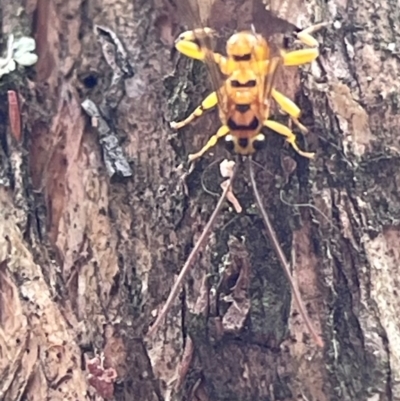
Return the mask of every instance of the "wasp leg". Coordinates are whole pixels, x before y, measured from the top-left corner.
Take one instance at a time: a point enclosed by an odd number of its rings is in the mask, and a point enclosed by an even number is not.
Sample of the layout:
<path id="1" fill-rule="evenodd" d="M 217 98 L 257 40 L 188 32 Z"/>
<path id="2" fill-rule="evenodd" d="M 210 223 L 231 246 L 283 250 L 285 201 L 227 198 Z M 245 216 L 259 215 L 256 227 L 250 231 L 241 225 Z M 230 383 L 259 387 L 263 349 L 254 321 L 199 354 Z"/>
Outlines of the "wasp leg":
<path id="1" fill-rule="evenodd" d="M 223 124 L 218 130 L 216 134 L 211 137 L 203 148 L 198 152 L 194 154 L 190 154 L 188 157 L 189 161 L 193 161 L 198 158 L 199 158 L 207 151 L 214 146 L 215 146 L 219 139 L 227 135 L 230 131 L 228 126 L 224 125 Z"/>
<path id="2" fill-rule="evenodd" d="M 304 29 L 296 34 L 297 38 L 301 43 L 302 43 L 310 47 L 318 47 L 319 45 L 318 41 L 311 35 L 313 33 L 328 25 L 330 23 L 328 22 L 321 22 L 323 23 L 316 24 Z"/>
<path id="3" fill-rule="evenodd" d="M 274 89 L 273 88 L 271 94 L 273 98 L 283 111 L 289 115 L 291 119 L 298 127 L 302 131 L 305 135 L 309 130 L 297 119 L 301 116 L 301 111 L 299 107 L 292 101 L 281 93 Z"/>
<path id="4" fill-rule="evenodd" d="M 175 43 L 175 46 L 178 51 L 183 54 L 190 58 L 201 60 L 203 60 L 206 58 L 207 54 L 212 53 L 205 45 L 203 49 L 201 46 L 201 41 L 199 44 L 199 40 L 206 42 L 210 39 L 215 35 L 215 31 L 210 28 L 207 27 L 199 29 L 191 30 L 181 33 Z"/>
<path id="5" fill-rule="evenodd" d="M 177 122 L 171 122 L 170 124 L 171 128 L 175 129 L 179 129 L 187 125 L 197 118 L 198 118 L 206 111 L 216 106 L 218 102 L 218 100 L 217 93 L 214 91 L 206 97 L 198 107 L 185 119 L 181 121 Z"/>
<path id="6" fill-rule="evenodd" d="M 263 123 L 264 126 L 286 137 L 287 142 L 292 146 L 297 153 L 304 157 L 309 158 L 313 158 L 315 154 L 316 153 L 309 152 L 305 152 L 299 149 L 298 145 L 296 143 L 296 137 L 292 131 L 287 127 L 277 122 L 270 120 L 266 119 Z"/>
<path id="7" fill-rule="evenodd" d="M 186 40 L 182 39 L 177 41 L 175 45 L 176 49 L 181 53 L 190 58 L 199 60 L 204 61 L 206 57 L 207 51 L 203 50 L 202 48 L 195 43 L 189 40 Z"/>
<path id="8" fill-rule="evenodd" d="M 175 43 L 175 48 L 184 55 L 190 58 L 202 61 L 206 61 L 206 59 L 211 59 L 218 65 L 224 75 L 230 75 L 229 68 L 229 64 L 226 58 L 220 54 L 213 51 L 205 45 L 202 48 L 201 43 L 202 39 L 207 43 L 207 38 L 211 38 L 216 32 L 212 29 L 208 27 L 198 30 L 187 31 L 181 34 Z M 200 45 L 198 42 L 200 39 Z"/>
<path id="9" fill-rule="evenodd" d="M 297 66 L 305 64 L 310 63 L 316 59 L 319 55 L 319 50 L 316 48 L 313 48 L 309 49 L 304 49 L 293 51 L 286 53 L 283 54 L 283 64 L 286 66 Z"/>
<path id="10" fill-rule="evenodd" d="M 207 49 L 203 49 L 198 45 L 190 40 L 179 39 L 175 45 L 176 49 L 181 53 L 186 56 L 193 59 L 204 61 L 208 58 L 214 61 L 218 65 L 221 70 L 222 74 L 229 75 L 229 68 L 230 66 L 226 58 L 220 54 Z"/>
<path id="11" fill-rule="evenodd" d="M 330 23 L 323 23 L 317 24 L 309 27 L 303 30 L 296 34 L 297 39 L 303 44 L 310 47 L 309 49 L 303 49 L 290 52 L 286 53 L 283 53 L 284 65 L 287 66 L 296 66 L 309 63 L 315 60 L 319 55 L 318 47 L 320 43 L 310 34 L 317 31 Z"/>

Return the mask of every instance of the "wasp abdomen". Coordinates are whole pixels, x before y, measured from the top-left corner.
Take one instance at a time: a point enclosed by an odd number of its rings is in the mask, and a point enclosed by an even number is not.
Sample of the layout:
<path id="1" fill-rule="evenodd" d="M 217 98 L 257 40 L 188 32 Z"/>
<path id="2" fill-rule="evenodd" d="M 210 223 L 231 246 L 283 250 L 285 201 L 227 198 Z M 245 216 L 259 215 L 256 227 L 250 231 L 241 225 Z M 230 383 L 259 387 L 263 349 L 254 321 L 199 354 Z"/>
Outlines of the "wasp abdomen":
<path id="1" fill-rule="evenodd" d="M 253 120 L 248 124 L 238 125 L 232 118 L 228 118 L 227 125 L 231 131 L 253 131 L 258 129 L 260 123 L 259 122 L 258 118 L 254 116 Z"/>
<path id="2" fill-rule="evenodd" d="M 256 80 L 249 80 L 246 82 L 242 83 L 237 80 L 231 80 L 231 86 L 234 88 L 252 88 L 256 87 L 257 83 Z"/>
<path id="3" fill-rule="evenodd" d="M 243 114 L 250 110 L 250 105 L 248 104 L 236 104 L 235 106 L 235 110 Z"/>
<path id="4" fill-rule="evenodd" d="M 238 142 L 239 147 L 246 149 L 247 149 L 248 145 L 249 145 L 249 141 L 248 138 L 240 138 L 239 137 Z"/>

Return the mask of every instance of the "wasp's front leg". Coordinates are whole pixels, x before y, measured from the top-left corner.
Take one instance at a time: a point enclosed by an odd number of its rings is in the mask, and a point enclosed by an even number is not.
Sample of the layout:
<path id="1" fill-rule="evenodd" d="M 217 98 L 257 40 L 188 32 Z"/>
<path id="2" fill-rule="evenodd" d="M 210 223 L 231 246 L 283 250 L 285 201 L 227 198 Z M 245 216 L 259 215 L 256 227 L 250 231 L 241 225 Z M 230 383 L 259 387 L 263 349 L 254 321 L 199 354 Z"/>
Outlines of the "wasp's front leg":
<path id="1" fill-rule="evenodd" d="M 199 60 L 204 61 L 206 57 L 208 51 L 206 49 L 202 49 L 198 44 L 190 40 L 183 39 L 179 37 L 175 44 L 175 48 L 181 53 L 186 56 L 190 58 Z"/>
<path id="2" fill-rule="evenodd" d="M 311 47 L 307 49 L 296 50 L 282 54 L 284 61 L 284 66 L 297 66 L 309 63 L 315 60 L 319 56 L 319 52 L 318 48 L 319 44 L 317 40 L 310 34 L 317 31 L 330 23 L 323 22 L 325 23 L 320 23 L 307 28 L 297 33 L 296 37 L 298 41 L 305 45 Z"/>
<path id="3" fill-rule="evenodd" d="M 210 109 L 214 107 L 218 104 L 218 100 L 217 93 L 214 91 L 206 97 L 198 107 L 185 119 L 181 121 L 177 122 L 171 122 L 170 124 L 171 128 L 175 129 L 179 129 L 187 125 L 197 118 L 198 118 L 203 115 L 204 111 L 210 110 Z"/>
<path id="4" fill-rule="evenodd" d="M 212 51 L 210 46 L 206 46 L 208 42 L 212 41 L 212 37 L 216 34 L 214 30 L 206 27 L 206 28 L 197 29 L 189 31 L 186 31 L 179 35 L 175 43 L 175 48 L 181 53 L 190 58 L 199 60 L 204 61 L 206 58 L 211 56 L 216 61 L 222 56 Z"/>
<path id="5" fill-rule="evenodd" d="M 329 22 L 321 22 L 323 23 L 316 24 L 304 29 L 296 34 L 297 39 L 303 44 L 307 45 L 307 46 L 315 48 L 319 46 L 319 44 L 317 40 L 311 35 L 312 33 L 316 32 L 326 26 L 329 25 Z"/>

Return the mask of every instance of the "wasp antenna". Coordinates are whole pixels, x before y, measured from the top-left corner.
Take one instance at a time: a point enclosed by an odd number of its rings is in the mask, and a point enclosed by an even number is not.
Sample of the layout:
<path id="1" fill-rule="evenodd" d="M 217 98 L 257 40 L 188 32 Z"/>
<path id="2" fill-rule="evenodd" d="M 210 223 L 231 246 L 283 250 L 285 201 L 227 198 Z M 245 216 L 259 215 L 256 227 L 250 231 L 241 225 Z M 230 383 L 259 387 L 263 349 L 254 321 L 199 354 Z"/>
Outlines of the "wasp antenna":
<path id="1" fill-rule="evenodd" d="M 216 163 L 220 163 L 221 162 L 221 158 L 217 159 L 212 162 L 206 167 L 201 176 L 201 185 L 203 190 L 210 195 L 215 197 L 219 196 L 219 194 L 215 192 L 214 192 L 207 188 L 204 177 L 208 169 L 209 169 L 215 165 Z"/>
<path id="2" fill-rule="evenodd" d="M 340 231 L 333 223 L 332 219 L 331 219 L 321 210 L 316 206 L 310 203 L 291 203 L 284 199 L 283 194 L 284 196 L 284 193 L 281 189 L 280 194 L 280 198 L 281 202 L 290 207 L 307 207 L 314 210 L 315 211 L 321 215 L 324 219 L 330 226 L 330 227 L 339 232 Z"/>
<path id="3" fill-rule="evenodd" d="M 214 224 L 232 184 L 236 173 L 236 168 L 235 166 L 228 182 L 216 206 L 201 235 L 195 245 L 184 265 L 161 311 L 153 325 L 149 330 L 148 335 L 150 336 L 154 335 L 160 325 L 161 321 L 165 318 L 180 290 L 184 279 L 192 265 L 197 255 L 202 248 Z"/>
<path id="4" fill-rule="evenodd" d="M 254 175 L 253 162 L 249 156 L 249 165 L 250 179 L 256 201 L 258 207 L 263 221 L 267 229 L 268 235 L 273 245 L 274 250 L 277 254 L 284 271 L 284 272 L 288 279 L 291 287 L 296 304 L 308 329 L 316 344 L 322 348 L 324 345 L 322 338 L 317 333 L 308 315 L 300 294 L 298 289 L 293 280 L 290 270 L 289 264 L 278 241 L 277 236 L 270 221 L 267 213 L 264 207 L 259 193 L 257 187 Z"/>

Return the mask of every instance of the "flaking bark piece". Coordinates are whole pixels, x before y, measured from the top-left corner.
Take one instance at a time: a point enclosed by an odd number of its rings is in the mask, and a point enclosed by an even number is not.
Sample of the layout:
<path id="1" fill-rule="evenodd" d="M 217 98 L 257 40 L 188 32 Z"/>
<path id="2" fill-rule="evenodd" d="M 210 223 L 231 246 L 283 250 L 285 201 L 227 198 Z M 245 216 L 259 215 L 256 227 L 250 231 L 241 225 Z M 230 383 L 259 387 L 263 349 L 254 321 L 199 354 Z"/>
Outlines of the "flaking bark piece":
<path id="1" fill-rule="evenodd" d="M 114 74 L 123 76 L 124 74 L 128 77 L 133 77 L 134 75 L 133 69 L 129 62 L 128 58 L 128 54 L 125 49 L 122 43 L 116 34 L 110 29 L 106 27 L 97 25 L 95 27 L 95 32 L 102 47 L 104 57 L 107 62 L 112 69 Z"/>
<path id="2" fill-rule="evenodd" d="M 231 178 L 234 166 L 235 166 L 235 162 L 224 159 L 220 164 L 220 172 L 223 177 Z M 237 214 L 242 212 L 242 208 L 239 202 L 235 196 L 233 192 L 232 187 L 228 190 L 227 195 L 227 199 L 233 206 Z M 221 186 L 222 190 L 225 190 L 226 186 L 229 185 L 229 180 L 223 182 L 220 186 Z"/>
<path id="3" fill-rule="evenodd" d="M 88 376 L 88 380 L 91 386 L 95 388 L 98 394 L 105 399 L 109 399 L 113 398 L 114 392 L 114 383 L 117 378 L 117 374 L 114 368 L 104 368 L 104 358 L 97 356 L 87 361 L 87 368 L 89 372 Z"/>
<path id="4" fill-rule="evenodd" d="M 18 92 L 11 90 L 7 91 L 8 103 L 8 107 L 9 105 L 8 112 L 9 116 L 10 128 L 11 133 L 17 142 L 21 142 L 22 133 L 21 122 L 21 116 L 18 97 Z"/>
<path id="5" fill-rule="evenodd" d="M 169 391 L 172 395 L 172 391 L 177 394 L 179 392 L 185 380 L 193 359 L 194 353 L 194 343 L 189 335 L 186 339 L 186 343 L 183 352 L 180 363 L 177 365 L 174 377 L 171 380 L 169 384 L 170 389 Z M 172 399 L 172 397 L 167 395 L 166 399 Z"/>
<path id="6" fill-rule="evenodd" d="M 250 258 L 244 244 L 235 237 L 231 236 L 228 242 L 229 252 L 229 271 L 234 272 L 239 272 L 238 278 L 234 287 L 232 287 L 232 293 L 224 297 L 224 302 L 231 302 L 231 305 L 223 317 L 222 322 L 224 331 L 237 332 L 243 328 L 246 319 L 250 310 L 251 303 L 248 295 L 248 291 L 250 280 Z"/>
<path id="7" fill-rule="evenodd" d="M 129 164 L 119 143 L 119 138 L 115 129 L 114 130 L 115 111 L 124 95 L 124 80 L 134 76 L 134 71 L 128 60 L 128 54 L 119 38 L 113 31 L 106 27 L 96 25 L 94 31 L 101 46 L 103 55 L 105 60 L 112 70 L 112 77 L 110 83 L 104 92 L 104 96 L 100 104 L 96 105 L 92 100 L 88 99 L 81 103 L 82 107 L 92 119 L 92 126 L 96 128 L 99 134 L 99 141 L 102 147 L 104 160 L 107 172 L 110 177 L 116 175 L 124 177 L 130 177 L 133 173 Z"/>
<path id="8" fill-rule="evenodd" d="M 104 97 L 102 102 L 99 107 L 103 115 L 106 119 L 111 120 L 114 114 L 112 111 L 116 110 L 125 92 L 124 79 L 134 77 L 134 71 L 128 60 L 128 55 L 117 35 L 111 30 L 109 28 L 96 25 L 95 28 L 95 33 L 102 48 L 103 56 L 113 72 L 110 84 L 104 93 Z"/>
<path id="9" fill-rule="evenodd" d="M 119 144 L 119 140 L 114 130 L 110 126 L 95 103 L 89 99 L 85 99 L 81 104 L 82 107 L 92 120 L 92 125 L 97 131 L 99 135 L 99 141 L 103 150 L 103 156 L 107 172 L 110 177 L 117 175 L 124 177 L 130 177 L 133 173 L 120 145 Z"/>

